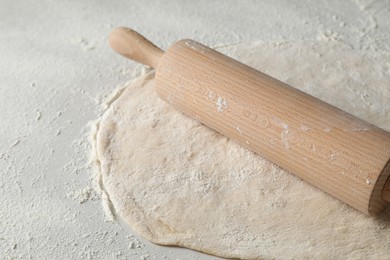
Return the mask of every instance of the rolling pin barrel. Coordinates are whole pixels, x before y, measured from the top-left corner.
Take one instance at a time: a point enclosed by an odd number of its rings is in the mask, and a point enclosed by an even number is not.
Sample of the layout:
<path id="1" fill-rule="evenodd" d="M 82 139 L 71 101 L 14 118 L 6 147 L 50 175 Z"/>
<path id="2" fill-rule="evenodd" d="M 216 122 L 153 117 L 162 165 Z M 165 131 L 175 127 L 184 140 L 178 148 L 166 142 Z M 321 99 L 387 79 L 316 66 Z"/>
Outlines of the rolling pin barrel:
<path id="1" fill-rule="evenodd" d="M 390 181 L 385 184 L 390 174 L 390 133 L 357 118 L 314 97 L 309 95 L 192 40 L 181 40 L 173 45 L 164 53 L 149 42 L 145 45 L 151 52 L 143 51 L 141 56 L 151 55 L 147 58 L 141 57 L 125 56 L 156 67 L 155 87 L 159 96 L 179 110 L 226 136 L 230 137 L 249 149 L 261 155 L 306 181 L 366 214 L 377 215 L 385 208 L 390 198 Z M 122 28 L 116 31 L 110 42 L 114 49 L 129 47 L 125 40 L 126 30 Z"/>

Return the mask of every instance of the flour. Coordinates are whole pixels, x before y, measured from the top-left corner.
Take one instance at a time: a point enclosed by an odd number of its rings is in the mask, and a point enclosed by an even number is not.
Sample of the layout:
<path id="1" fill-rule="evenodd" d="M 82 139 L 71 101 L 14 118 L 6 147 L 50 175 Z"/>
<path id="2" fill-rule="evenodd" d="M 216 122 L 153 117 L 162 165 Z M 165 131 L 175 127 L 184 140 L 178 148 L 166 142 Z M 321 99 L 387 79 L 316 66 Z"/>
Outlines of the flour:
<path id="1" fill-rule="evenodd" d="M 238 125 L 236 128 L 238 132 L 242 135 L 243 133 Z"/>
<path id="2" fill-rule="evenodd" d="M 286 150 L 290 149 L 289 139 L 291 136 L 291 131 L 287 128 L 289 127 L 287 127 L 283 129 L 281 133 L 281 140 L 283 145 Z"/>
<path id="3" fill-rule="evenodd" d="M 300 129 L 303 131 L 308 131 L 311 129 L 305 125 L 301 125 Z"/>
<path id="4" fill-rule="evenodd" d="M 227 107 L 227 102 L 225 98 L 219 97 L 218 96 L 216 103 L 217 111 L 219 112 L 223 112 Z"/>
<path id="5" fill-rule="evenodd" d="M 82 204 L 88 201 L 89 200 L 96 200 L 99 198 L 98 195 L 93 187 L 89 186 L 88 187 L 78 190 L 73 191 L 68 193 L 67 195 L 75 200 L 79 203 Z"/>

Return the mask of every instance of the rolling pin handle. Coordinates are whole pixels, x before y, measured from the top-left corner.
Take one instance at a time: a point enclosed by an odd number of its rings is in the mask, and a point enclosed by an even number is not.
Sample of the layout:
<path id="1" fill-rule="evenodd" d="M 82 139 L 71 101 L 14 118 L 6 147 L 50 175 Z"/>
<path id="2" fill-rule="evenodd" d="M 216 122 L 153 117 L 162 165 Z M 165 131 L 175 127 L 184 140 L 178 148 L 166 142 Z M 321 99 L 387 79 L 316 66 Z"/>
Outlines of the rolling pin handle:
<path id="1" fill-rule="evenodd" d="M 159 48 L 140 34 L 132 29 L 123 27 L 118 27 L 111 32 L 109 36 L 109 43 L 112 49 L 118 53 L 130 59 L 141 63 L 149 66 L 156 69 L 158 66 L 160 60 L 164 53 L 164 51 Z"/>

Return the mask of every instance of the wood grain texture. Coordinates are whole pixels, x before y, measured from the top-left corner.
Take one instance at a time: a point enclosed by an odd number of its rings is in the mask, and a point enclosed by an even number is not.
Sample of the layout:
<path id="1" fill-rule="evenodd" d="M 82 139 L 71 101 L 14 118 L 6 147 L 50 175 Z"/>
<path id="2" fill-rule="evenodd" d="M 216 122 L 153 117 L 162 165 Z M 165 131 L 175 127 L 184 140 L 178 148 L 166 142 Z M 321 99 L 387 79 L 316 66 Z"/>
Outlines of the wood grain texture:
<path id="1" fill-rule="evenodd" d="M 390 133 L 383 130 L 277 80 L 194 41 L 182 40 L 173 45 L 164 55 L 160 61 L 156 74 L 155 84 L 158 95 L 179 110 L 226 136 L 236 140 L 242 145 L 259 154 L 308 182 L 366 214 L 377 215 L 386 207 L 387 203 L 382 197 L 382 191 L 390 172 L 388 165 L 390 154 Z"/>

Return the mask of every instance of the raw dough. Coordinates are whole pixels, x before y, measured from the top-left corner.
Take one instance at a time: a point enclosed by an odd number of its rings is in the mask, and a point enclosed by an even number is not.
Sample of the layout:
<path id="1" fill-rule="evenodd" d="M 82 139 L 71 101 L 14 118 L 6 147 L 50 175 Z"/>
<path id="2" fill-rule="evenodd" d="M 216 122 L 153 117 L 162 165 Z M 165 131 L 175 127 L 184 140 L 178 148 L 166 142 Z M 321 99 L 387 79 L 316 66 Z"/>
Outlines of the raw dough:
<path id="1" fill-rule="evenodd" d="M 137 232 L 152 242 L 165 245 L 177 245 L 224 257 L 253 258 L 367 258 L 376 259 L 390 257 L 390 208 L 378 218 L 368 217 L 320 191 L 226 138 L 175 110 L 158 98 L 153 89 L 153 71 L 124 89 L 104 114 L 97 126 L 96 139 L 96 155 L 99 163 L 101 182 L 117 215 L 122 218 Z M 219 50 L 262 71 L 339 107 L 385 129 L 390 130 L 390 54 L 357 52 L 338 42 L 319 41 L 310 43 L 258 43 L 227 47 Z"/>

